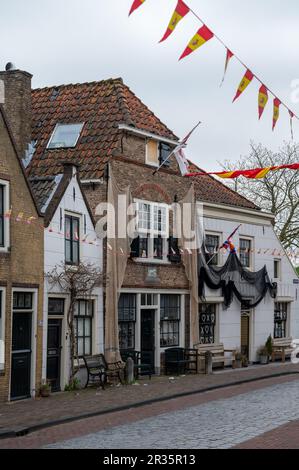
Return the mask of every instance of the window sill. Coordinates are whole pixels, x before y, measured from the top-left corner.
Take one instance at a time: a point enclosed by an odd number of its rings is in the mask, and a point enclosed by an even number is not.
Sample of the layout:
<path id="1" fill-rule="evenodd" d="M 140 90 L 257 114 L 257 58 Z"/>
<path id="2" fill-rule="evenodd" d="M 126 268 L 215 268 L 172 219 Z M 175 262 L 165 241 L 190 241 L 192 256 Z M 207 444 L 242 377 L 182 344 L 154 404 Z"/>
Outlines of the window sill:
<path id="1" fill-rule="evenodd" d="M 136 263 L 150 265 L 164 265 L 168 266 L 174 264 L 167 260 L 152 259 L 140 258 L 135 258 L 134 261 Z"/>

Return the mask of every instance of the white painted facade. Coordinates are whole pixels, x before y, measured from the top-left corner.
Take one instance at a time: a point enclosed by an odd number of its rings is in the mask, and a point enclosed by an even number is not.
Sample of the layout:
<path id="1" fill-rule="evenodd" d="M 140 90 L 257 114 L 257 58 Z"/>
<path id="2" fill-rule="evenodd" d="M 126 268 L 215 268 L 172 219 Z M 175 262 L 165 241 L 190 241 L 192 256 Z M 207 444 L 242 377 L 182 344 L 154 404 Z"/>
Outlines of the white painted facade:
<path id="1" fill-rule="evenodd" d="M 72 215 L 80 219 L 80 232 L 78 235 L 80 242 L 80 261 L 84 263 L 91 263 L 96 267 L 102 271 L 103 267 L 103 252 L 102 241 L 97 238 L 94 226 L 78 183 L 75 168 L 73 170 L 73 177 L 60 202 L 57 208 L 49 226 L 45 231 L 45 255 L 44 262 L 45 266 L 44 270 L 46 274 L 65 261 L 65 215 Z M 61 338 L 61 360 L 60 383 L 62 391 L 68 382 L 70 365 L 69 344 L 67 330 L 67 312 L 69 304 L 69 298 L 67 294 L 59 292 L 59 288 L 49 285 L 45 274 L 44 308 L 43 327 L 43 359 L 42 378 L 47 379 L 47 353 L 48 319 L 62 319 Z M 92 324 L 92 354 L 102 353 L 104 349 L 103 296 L 103 287 L 96 287 L 90 297 L 94 304 Z M 62 298 L 65 300 L 64 305 L 64 313 L 63 317 L 55 315 L 48 316 L 48 306 L 49 298 Z"/>
<path id="2" fill-rule="evenodd" d="M 264 345 L 269 335 L 274 335 L 274 302 L 288 302 L 287 335 L 299 339 L 299 293 L 298 276 L 277 237 L 274 231 L 272 223 L 273 218 L 270 214 L 211 204 L 204 204 L 204 227 L 205 233 L 219 235 L 221 245 L 241 222 L 242 225 L 234 237 L 233 242 L 239 254 L 240 238 L 250 239 L 252 244 L 251 263 L 251 270 L 258 271 L 266 265 L 270 280 L 278 283 L 278 297 L 274 299 L 268 294 L 258 306 L 249 313 L 249 359 L 252 363 L 258 360 L 257 353 L 258 349 Z M 226 349 L 240 349 L 241 343 L 241 303 L 235 299 L 229 309 L 224 309 L 220 291 L 212 291 L 206 287 L 206 303 L 217 303 L 217 313 L 215 343 L 223 343 Z M 274 260 L 278 261 L 280 266 L 278 279 L 274 277 Z M 219 264 L 223 266 L 229 253 L 220 254 Z"/>

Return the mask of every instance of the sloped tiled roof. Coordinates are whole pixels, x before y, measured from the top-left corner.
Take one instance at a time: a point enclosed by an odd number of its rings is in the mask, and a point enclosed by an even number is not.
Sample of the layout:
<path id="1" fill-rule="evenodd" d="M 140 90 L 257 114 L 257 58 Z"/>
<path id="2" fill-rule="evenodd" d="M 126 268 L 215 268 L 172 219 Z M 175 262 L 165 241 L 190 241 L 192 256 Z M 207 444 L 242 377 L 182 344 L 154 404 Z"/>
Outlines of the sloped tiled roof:
<path id="1" fill-rule="evenodd" d="M 67 161 L 80 164 L 80 172 L 83 179 L 96 179 L 102 176 L 104 166 L 110 156 L 117 147 L 121 132 L 118 128 L 119 124 L 124 124 L 171 139 L 177 139 L 175 135 L 145 106 L 123 82 L 121 78 L 97 82 L 69 85 L 33 90 L 32 95 L 33 130 L 33 139 L 37 141 L 36 150 L 27 171 L 32 176 L 42 176 L 60 173 L 62 168 L 61 161 Z M 47 145 L 57 123 L 85 123 L 81 136 L 75 148 L 71 149 L 55 149 L 47 150 Z"/>
<path id="2" fill-rule="evenodd" d="M 44 214 L 49 203 L 55 192 L 60 181 L 60 178 L 57 178 L 57 176 L 48 176 L 46 177 L 37 177 L 29 178 L 30 184 L 41 211 Z M 61 176 L 63 175 L 58 175 Z"/>
<path id="3" fill-rule="evenodd" d="M 122 132 L 118 127 L 122 124 L 173 140 L 179 140 L 170 129 L 159 120 L 123 82 L 121 78 L 96 82 L 66 85 L 33 90 L 32 94 L 33 130 L 33 139 L 37 141 L 36 148 L 27 170 L 31 177 L 56 175 L 63 172 L 63 163 L 68 162 L 80 165 L 80 174 L 82 180 L 102 178 L 104 167 L 109 158 L 115 154 L 120 157 L 121 152 L 118 148 Z M 243 207 L 250 209 L 258 209 L 255 204 L 233 191 L 211 176 L 207 175 L 199 178 L 194 178 L 198 200 Z M 47 149 L 47 145 L 57 123 L 85 123 L 80 138 L 75 148 L 70 149 Z M 193 164 L 195 171 L 200 170 Z"/>

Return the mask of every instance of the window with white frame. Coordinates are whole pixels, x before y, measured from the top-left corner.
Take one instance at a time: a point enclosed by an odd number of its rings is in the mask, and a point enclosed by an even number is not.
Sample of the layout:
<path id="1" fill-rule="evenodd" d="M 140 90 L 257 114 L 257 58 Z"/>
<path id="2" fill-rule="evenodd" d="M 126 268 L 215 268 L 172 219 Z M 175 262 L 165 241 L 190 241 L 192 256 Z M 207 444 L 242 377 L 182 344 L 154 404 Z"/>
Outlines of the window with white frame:
<path id="1" fill-rule="evenodd" d="M 65 148 L 71 148 L 75 147 L 77 143 L 84 125 L 82 122 L 78 124 L 57 124 L 52 135 L 48 144 L 48 149 Z"/>
<path id="2" fill-rule="evenodd" d="M 75 311 L 74 315 L 75 323 L 75 332 L 76 344 L 77 356 L 80 357 L 92 355 L 92 328 L 94 312 L 94 300 L 78 300 L 75 305 Z"/>
<path id="3" fill-rule="evenodd" d="M 240 238 L 240 260 L 243 267 L 248 268 L 252 268 L 252 240 L 248 238 Z"/>
<path id="4" fill-rule="evenodd" d="M 199 305 L 199 340 L 200 344 L 214 344 L 216 341 L 216 332 L 217 310 L 217 305 L 213 303 L 203 303 Z"/>
<path id="5" fill-rule="evenodd" d="M 275 305 L 274 314 L 274 338 L 278 339 L 281 338 L 286 338 L 288 335 L 287 329 L 288 315 L 289 307 L 290 303 L 286 302 L 277 302 L 273 305 Z"/>
<path id="6" fill-rule="evenodd" d="M 219 252 L 220 244 L 220 235 L 212 234 L 206 234 L 205 237 L 205 258 L 207 263 L 211 266 L 218 266 L 220 263 L 220 256 Z"/>
<path id="7" fill-rule="evenodd" d="M 0 180 L 0 249 L 5 249 L 8 247 L 9 237 L 9 231 L 8 233 L 9 225 L 9 221 L 7 216 L 6 218 L 6 214 L 9 208 L 9 182 Z"/>
<path id="8" fill-rule="evenodd" d="M 160 347 L 164 348 L 167 347 L 172 347 L 179 346 L 180 340 L 180 329 L 181 307 L 181 296 L 172 294 L 168 295 L 160 295 Z"/>
<path id="9" fill-rule="evenodd" d="M 1 288 L 0 289 L 0 371 L 5 369 L 4 368 L 5 359 L 4 350 L 5 352 L 4 345 L 4 321 L 5 321 L 4 317 L 5 307 L 4 309 L 5 294 L 5 290 Z"/>
<path id="10" fill-rule="evenodd" d="M 169 218 L 169 207 L 165 204 L 161 204 L 143 201 L 137 201 L 137 217 L 138 243 L 136 255 L 135 257 L 144 259 L 153 260 L 167 261 L 168 257 Z"/>

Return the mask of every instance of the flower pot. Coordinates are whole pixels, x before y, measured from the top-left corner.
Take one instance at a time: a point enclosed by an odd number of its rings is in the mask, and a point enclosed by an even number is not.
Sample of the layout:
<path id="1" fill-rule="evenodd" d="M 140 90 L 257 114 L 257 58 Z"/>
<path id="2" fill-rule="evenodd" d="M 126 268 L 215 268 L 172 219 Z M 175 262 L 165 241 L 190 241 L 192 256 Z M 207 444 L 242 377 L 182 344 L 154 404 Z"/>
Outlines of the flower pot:
<path id="1" fill-rule="evenodd" d="M 261 355 L 260 358 L 260 364 L 261 364 L 265 365 L 269 363 L 269 359 L 268 356 L 265 355 Z"/>
<path id="2" fill-rule="evenodd" d="M 41 389 L 40 392 L 40 396 L 43 397 L 49 397 L 51 393 L 51 390 L 49 389 Z"/>

